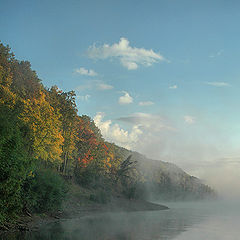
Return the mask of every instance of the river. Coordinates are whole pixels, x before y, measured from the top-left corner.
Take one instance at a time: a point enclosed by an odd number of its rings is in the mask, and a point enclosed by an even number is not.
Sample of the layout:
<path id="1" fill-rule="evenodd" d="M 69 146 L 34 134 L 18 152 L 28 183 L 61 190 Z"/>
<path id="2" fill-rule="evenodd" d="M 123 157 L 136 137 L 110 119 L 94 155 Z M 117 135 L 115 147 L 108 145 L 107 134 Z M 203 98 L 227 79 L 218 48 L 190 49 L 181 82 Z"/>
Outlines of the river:
<path id="1" fill-rule="evenodd" d="M 88 240 L 163 240 L 167 239 L 180 240 L 239 240 L 240 228 L 240 209 L 238 205 L 233 204 L 210 202 L 212 203 L 165 203 L 171 209 L 162 211 L 151 211 L 123 213 L 99 213 L 93 214 L 79 218 L 62 220 L 61 221 L 43 226 L 37 231 L 24 234 L 17 234 L 6 235 L 3 239 L 33 239 L 39 240 L 43 239 L 56 240 L 69 240 L 73 239 Z"/>

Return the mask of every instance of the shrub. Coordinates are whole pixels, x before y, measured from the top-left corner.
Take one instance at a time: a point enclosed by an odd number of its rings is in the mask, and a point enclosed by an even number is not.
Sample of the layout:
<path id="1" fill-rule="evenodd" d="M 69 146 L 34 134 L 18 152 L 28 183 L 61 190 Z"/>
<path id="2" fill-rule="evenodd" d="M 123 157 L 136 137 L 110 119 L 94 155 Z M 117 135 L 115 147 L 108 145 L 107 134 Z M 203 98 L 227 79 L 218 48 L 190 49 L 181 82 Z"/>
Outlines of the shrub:
<path id="1" fill-rule="evenodd" d="M 126 183 L 123 187 L 122 185 L 122 192 L 125 197 L 129 199 L 145 199 L 147 197 L 146 186 L 144 186 L 144 184 L 136 182 L 135 183 L 127 184 Z"/>
<path id="2" fill-rule="evenodd" d="M 74 172 L 75 181 L 80 185 L 84 187 L 98 188 L 100 184 L 101 185 L 102 185 L 104 180 L 104 176 L 103 176 L 101 171 L 98 167 L 93 164 L 89 164 L 87 167 L 83 168 L 80 167 L 75 169 Z"/>
<path id="3" fill-rule="evenodd" d="M 50 212 L 56 210 L 61 207 L 62 201 L 65 199 L 67 191 L 67 185 L 63 179 L 58 174 L 53 171 L 48 169 L 49 170 L 39 170 L 36 172 L 34 177 L 28 179 L 25 184 L 25 191 L 26 195 L 25 199 L 27 207 L 34 211 L 39 213 L 44 212 Z"/>
<path id="4" fill-rule="evenodd" d="M 104 190 L 100 189 L 98 190 L 93 194 L 90 194 L 89 200 L 94 201 L 92 202 L 102 203 L 104 204 L 110 201 L 110 194 Z"/>

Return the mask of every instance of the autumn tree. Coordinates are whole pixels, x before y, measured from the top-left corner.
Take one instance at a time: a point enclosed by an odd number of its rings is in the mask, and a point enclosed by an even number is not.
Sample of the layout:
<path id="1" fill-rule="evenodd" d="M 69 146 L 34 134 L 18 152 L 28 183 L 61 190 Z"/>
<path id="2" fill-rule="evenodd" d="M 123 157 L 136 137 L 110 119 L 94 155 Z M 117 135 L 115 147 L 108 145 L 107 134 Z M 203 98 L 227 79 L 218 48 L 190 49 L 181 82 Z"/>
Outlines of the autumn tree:
<path id="1" fill-rule="evenodd" d="M 56 114 L 53 107 L 46 100 L 46 96 L 43 92 L 39 92 L 39 97 L 25 100 L 24 103 L 24 110 L 20 117 L 26 124 L 28 124 L 32 132 L 32 140 L 33 144 L 34 156 L 37 160 L 44 161 L 46 165 L 50 163 L 52 164 L 59 165 L 61 162 L 62 146 L 63 144 L 62 127 L 60 119 L 60 114 Z"/>
<path id="2" fill-rule="evenodd" d="M 64 92 L 60 90 L 55 86 L 49 90 L 49 101 L 51 105 L 60 116 L 59 120 L 61 121 L 62 133 L 62 134 L 64 141 L 62 147 L 62 155 L 61 153 L 62 161 L 61 172 L 65 174 L 72 174 L 74 160 L 73 151 L 75 147 L 74 144 L 74 132 L 77 113 L 77 110 L 75 100 L 75 93 L 74 91 Z"/>
<path id="3" fill-rule="evenodd" d="M 43 89 L 43 86 L 35 71 L 32 70 L 30 62 L 26 61 L 19 61 L 15 59 L 12 62 L 11 66 L 12 78 L 12 82 L 11 87 L 13 91 L 14 92 L 20 97 L 26 100 L 38 97 Z"/>
<path id="4" fill-rule="evenodd" d="M 100 175 L 104 176 L 106 172 L 105 170 L 110 166 L 110 159 L 111 155 L 109 155 L 109 150 L 104 141 L 101 135 L 100 131 L 96 126 L 94 122 L 90 117 L 84 115 L 77 118 L 75 133 L 76 159 L 75 170 L 75 174 L 80 182 L 89 183 L 94 182 Z"/>

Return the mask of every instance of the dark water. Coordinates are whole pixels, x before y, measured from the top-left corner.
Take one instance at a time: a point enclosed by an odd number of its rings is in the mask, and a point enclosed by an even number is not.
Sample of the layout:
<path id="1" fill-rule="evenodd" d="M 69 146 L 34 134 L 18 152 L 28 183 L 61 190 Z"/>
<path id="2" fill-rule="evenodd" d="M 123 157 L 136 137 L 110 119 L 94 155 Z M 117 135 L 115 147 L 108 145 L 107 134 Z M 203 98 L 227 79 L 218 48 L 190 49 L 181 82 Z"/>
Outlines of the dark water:
<path id="1" fill-rule="evenodd" d="M 177 204 L 168 204 L 171 208 L 170 210 L 160 211 L 137 212 L 125 213 L 112 213 L 96 214 L 75 219 L 65 220 L 43 226 L 39 231 L 22 234 L 17 233 L 5 235 L 2 239 L 33 239 L 66 240 L 68 239 L 95 240 L 160 240 L 164 239 L 189 240 L 239 240 L 240 228 L 240 211 L 232 205 L 215 203 L 208 204 L 192 203 L 179 203 Z"/>

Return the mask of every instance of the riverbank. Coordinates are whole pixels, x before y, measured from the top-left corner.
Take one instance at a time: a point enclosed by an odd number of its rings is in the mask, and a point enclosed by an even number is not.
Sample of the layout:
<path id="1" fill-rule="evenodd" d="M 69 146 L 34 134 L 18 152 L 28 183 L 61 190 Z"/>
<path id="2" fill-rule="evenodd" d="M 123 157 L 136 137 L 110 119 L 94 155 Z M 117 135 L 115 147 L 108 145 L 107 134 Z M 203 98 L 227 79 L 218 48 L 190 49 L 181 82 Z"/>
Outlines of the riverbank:
<path id="1" fill-rule="evenodd" d="M 49 223 L 59 221 L 65 219 L 77 218 L 98 213 L 117 212 L 123 212 L 146 211 L 154 211 L 165 210 L 169 209 L 167 206 L 156 204 L 142 200 L 130 200 L 120 198 L 114 199 L 110 202 L 106 204 L 90 203 L 84 206 L 79 205 L 73 206 L 68 201 L 68 209 L 51 214 L 47 215 L 40 216 L 34 215 L 31 219 L 27 218 L 26 224 L 26 228 L 30 230 L 36 230 L 43 225 Z"/>
<path id="2" fill-rule="evenodd" d="M 122 212 L 145 211 L 154 211 L 165 210 L 170 209 L 166 206 L 149 202 L 144 200 L 140 200 L 132 199 L 130 200 L 118 195 L 113 195 L 109 201 L 105 203 L 99 203 L 95 201 L 91 200 L 91 195 L 94 194 L 94 190 L 91 190 L 79 187 L 78 185 L 73 184 L 70 189 L 67 197 L 63 204 L 61 209 L 57 211 L 51 213 L 37 214 L 32 214 L 26 213 L 19 218 L 14 224 L 7 224 L 1 227 L 0 232 L 0 237 L 4 232 L 11 231 L 33 231 L 38 229 L 42 226 L 46 224 L 58 221 L 65 219 L 69 219 L 73 218 L 80 217 L 97 213 L 110 212 Z"/>
<path id="3" fill-rule="evenodd" d="M 69 208 L 62 211 L 58 211 L 53 213 L 44 214 L 22 215 L 16 223 L 12 224 L 8 224 L 2 227 L 0 231 L 0 237 L 4 232 L 11 231 L 33 231 L 39 229 L 43 225 L 58 221 L 65 219 L 69 219 L 73 218 L 80 217 L 97 213 L 118 212 L 122 212 L 145 211 L 154 211 L 165 210 L 170 209 L 163 205 L 156 204 L 149 202 L 141 200 L 128 200 L 119 198 L 121 199 L 113 199 L 110 203 L 104 204 L 98 204 L 94 203 L 83 206 L 75 205 L 77 206 L 69 206 L 69 201 L 68 204 Z"/>

